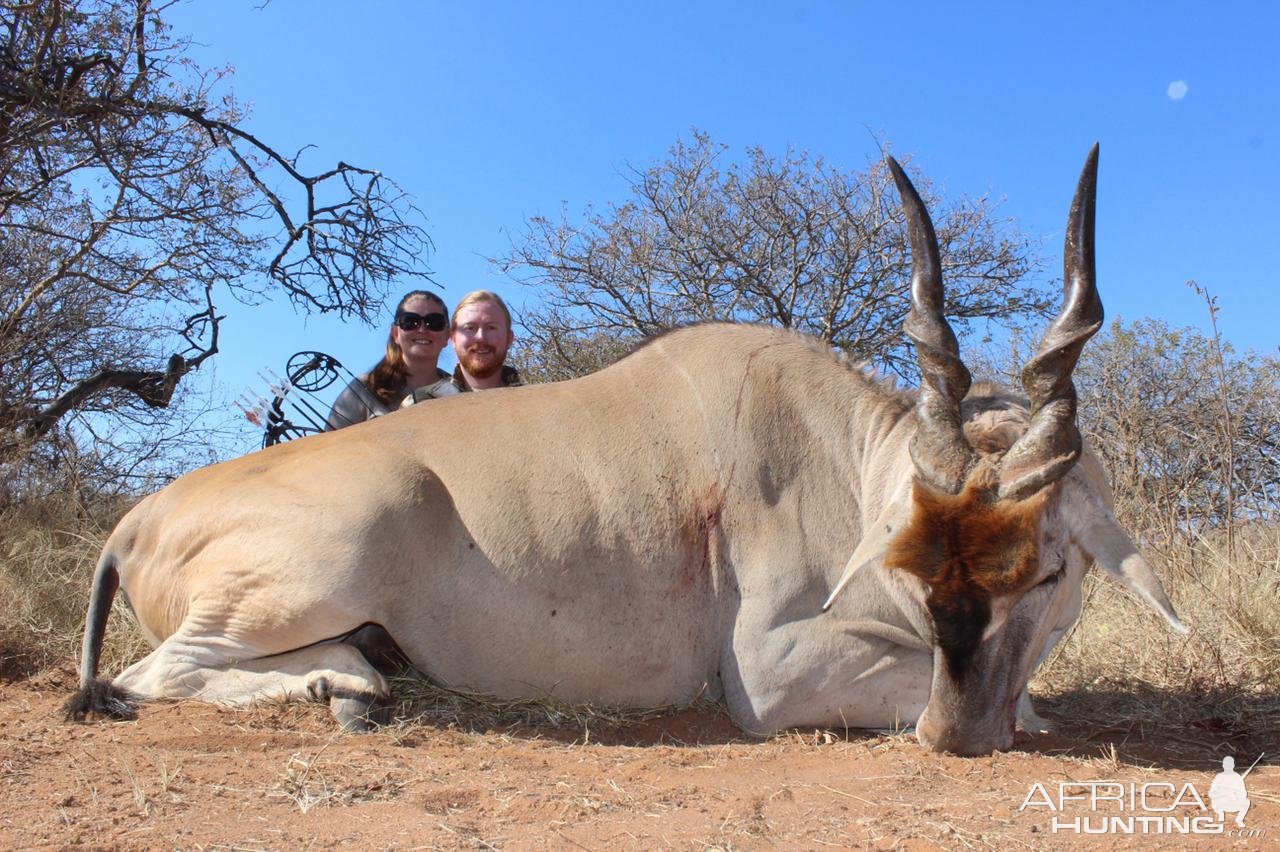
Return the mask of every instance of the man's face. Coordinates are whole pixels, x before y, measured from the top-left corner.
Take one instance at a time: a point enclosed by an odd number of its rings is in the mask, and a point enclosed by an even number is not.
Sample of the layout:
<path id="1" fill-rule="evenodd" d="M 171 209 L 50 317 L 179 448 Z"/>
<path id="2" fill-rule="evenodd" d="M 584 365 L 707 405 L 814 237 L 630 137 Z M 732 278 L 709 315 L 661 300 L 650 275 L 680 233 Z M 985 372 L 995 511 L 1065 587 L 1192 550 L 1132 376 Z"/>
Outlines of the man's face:
<path id="1" fill-rule="evenodd" d="M 452 334 L 452 340 L 456 355 L 464 370 L 474 378 L 485 379 L 495 374 L 501 369 L 514 336 L 501 309 L 490 301 L 480 301 L 466 306 L 459 311 Z"/>

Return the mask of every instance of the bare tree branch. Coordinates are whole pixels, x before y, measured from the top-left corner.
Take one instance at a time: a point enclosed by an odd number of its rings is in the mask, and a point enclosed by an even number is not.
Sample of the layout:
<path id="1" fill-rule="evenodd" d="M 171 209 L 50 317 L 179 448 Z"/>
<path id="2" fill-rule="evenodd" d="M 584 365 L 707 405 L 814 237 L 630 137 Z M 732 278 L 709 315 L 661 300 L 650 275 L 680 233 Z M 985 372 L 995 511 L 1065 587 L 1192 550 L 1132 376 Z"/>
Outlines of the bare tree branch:
<path id="1" fill-rule="evenodd" d="M 88 399 L 109 388 L 117 388 L 130 391 L 151 408 L 164 408 L 168 406 L 178 382 L 188 371 L 188 366 L 181 355 L 174 354 L 163 372 L 128 370 L 104 370 L 78 382 L 33 417 L 28 426 L 28 433 L 33 437 L 39 437 L 45 434 L 68 412 L 80 406 Z"/>
<path id="2" fill-rule="evenodd" d="M 61 441 L 56 424 L 84 412 L 110 418 L 159 418 L 177 383 L 218 352 L 219 298 L 253 302 L 280 292 L 304 310 L 332 311 L 370 321 L 395 279 L 430 277 L 423 263 L 431 246 L 419 213 L 400 187 L 376 170 L 344 162 L 314 171 L 290 158 L 249 129 L 244 111 L 224 89 L 227 71 L 201 71 L 184 56 L 187 42 L 174 36 L 161 17 L 170 3 L 147 0 L 33 0 L 0 5 L 0 426 L 31 451 L 31 439 Z"/>

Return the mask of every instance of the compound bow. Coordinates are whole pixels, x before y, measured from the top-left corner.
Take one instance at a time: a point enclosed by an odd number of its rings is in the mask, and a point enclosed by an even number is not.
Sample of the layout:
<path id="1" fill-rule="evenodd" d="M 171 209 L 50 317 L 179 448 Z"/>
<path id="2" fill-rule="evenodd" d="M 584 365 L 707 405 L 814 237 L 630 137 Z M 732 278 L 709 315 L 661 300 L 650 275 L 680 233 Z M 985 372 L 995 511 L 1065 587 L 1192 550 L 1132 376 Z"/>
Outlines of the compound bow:
<path id="1" fill-rule="evenodd" d="M 372 395 L 359 380 L 334 357 L 318 351 L 301 351 L 287 359 L 285 379 L 281 378 L 268 369 L 265 374 L 259 373 L 271 395 L 270 400 L 249 390 L 236 403 L 249 422 L 263 429 L 263 448 L 302 436 L 326 431 L 329 407 L 318 394 L 333 385 L 343 374 L 372 400 Z"/>

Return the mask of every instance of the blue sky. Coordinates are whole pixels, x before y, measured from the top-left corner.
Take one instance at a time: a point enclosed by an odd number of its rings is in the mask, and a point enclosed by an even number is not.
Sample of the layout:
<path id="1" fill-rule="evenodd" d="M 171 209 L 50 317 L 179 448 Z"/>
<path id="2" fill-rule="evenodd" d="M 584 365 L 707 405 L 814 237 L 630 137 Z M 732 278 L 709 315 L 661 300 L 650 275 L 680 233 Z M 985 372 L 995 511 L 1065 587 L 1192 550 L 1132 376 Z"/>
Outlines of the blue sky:
<path id="1" fill-rule="evenodd" d="M 318 169 L 340 159 L 381 169 L 415 197 L 437 248 L 430 261 L 450 306 L 469 289 L 497 289 L 518 307 L 533 297 L 486 263 L 520 237 L 526 217 L 625 201 L 627 166 L 646 167 L 695 126 L 738 153 L 753 144 L 780 155 L 788 147 L 807 150 L 842 168 L 862 169 L 877 152 L 875 136 L 914 160 L 947 196 L 990 194 L 1025 233 L 1042 239 L 1050 276 L 1059 274 L 1062 231 L 1074 183 L 1090 144 L 1102 143 L 1098 228 L 1099 284 L 1109 317 L 1155 316 L 1175 326 L 1208 327 L 1205 306 L 1184 283 L 1193 278 L 1219 296 L 1222 332 L 1239 349 L 1276 353 L 1280 337 L 1280 286 L 1275 269 L 1280 193 L 1280 3 L 918 3 L 895 10 L 885 3 L 513 3 L 339 2 L 200 0 L 171 9 L 166 19 L 198 42 L 191 55 L 204 66 L 233 65 L 232 90 L 254 109 L 246 127 L 281 150 L 317 145 L 303 162 Z M 377 359 L 386 331 L 324 317 L 304 318 L 282 304 L 250 310 L 230 305 L 214 379 L 233 397 L 299 348 L 320 348 L 361 370 Z M 1180 80 L 1186 94 L 1171 98 L 1170 86 Z"/>

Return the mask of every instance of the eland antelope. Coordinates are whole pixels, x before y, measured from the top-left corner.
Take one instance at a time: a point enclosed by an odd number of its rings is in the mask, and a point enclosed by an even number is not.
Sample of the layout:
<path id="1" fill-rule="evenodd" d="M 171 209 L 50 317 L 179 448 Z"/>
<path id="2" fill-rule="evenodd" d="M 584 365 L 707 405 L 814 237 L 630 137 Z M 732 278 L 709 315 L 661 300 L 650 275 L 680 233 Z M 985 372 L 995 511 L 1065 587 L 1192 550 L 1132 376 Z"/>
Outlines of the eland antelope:
<path id="1" fill-rule="evenodd" d="M 1020 697 L 1035 667 L 1081 611 L 1080 584 L 1092 560 L 1185 633 L 1154 574 L 1110 512 L 1108 482 L 1078 434 L 1072 372 L 1083 345 L 1103 321 L 1093 267 L 1096 145 L 1079 181 L 1067 228 L 1063 306 L 1022 375 L 1026 395 L 972 382 L 945 317 L 938 247 L 928 213 L 900 166 L 889 160 L 906 212 L 913 257 L 908 335 L 923 373 L 918 393 L 898 391 L 839 361 L 822 343 L 787 330 L 726 324 L 690 326 L 656 338 L 606 370 L 573 381 L 452 397 L 194 471 L 137 504 L 109 538 L 94 576 L 81 664 L 81 691 L 68 704 L 68 714 L 129 713 L 136 698 L 191 698 L 239 705 L 261 699 L 325 699 L 343 726 L 359 729 L 388 692 L 387 682 L 352 637 L 374 631 L 393 640 L 417 669 L 441 683 L 503 696 L 543 696 L 635 706 L 679 705 L 705 693 L 720 698 L 743 730 L 761 735 L 795 726 L 887 727 L 914 723 L 922 744 L 973 755 L 1011 747 Z M 119 587 L 155 649 L 108 684 L 96 677 L 107 612 Z"/>

